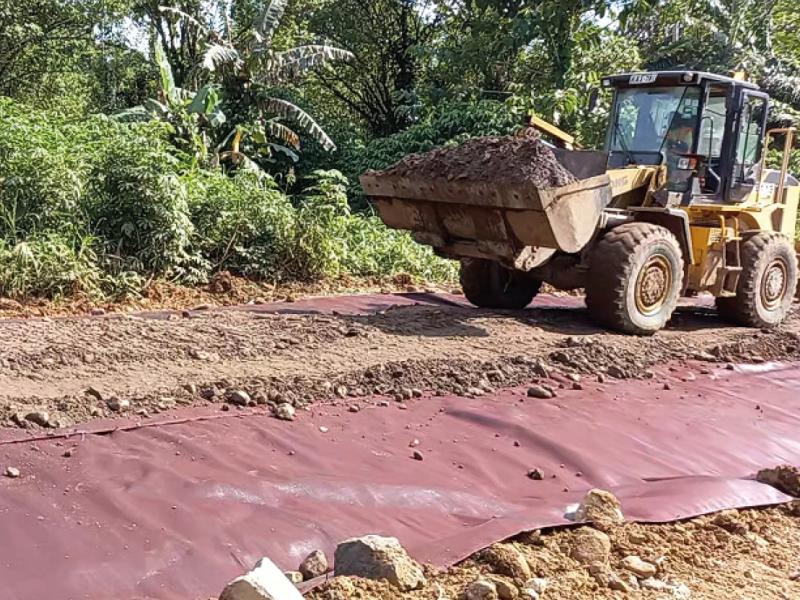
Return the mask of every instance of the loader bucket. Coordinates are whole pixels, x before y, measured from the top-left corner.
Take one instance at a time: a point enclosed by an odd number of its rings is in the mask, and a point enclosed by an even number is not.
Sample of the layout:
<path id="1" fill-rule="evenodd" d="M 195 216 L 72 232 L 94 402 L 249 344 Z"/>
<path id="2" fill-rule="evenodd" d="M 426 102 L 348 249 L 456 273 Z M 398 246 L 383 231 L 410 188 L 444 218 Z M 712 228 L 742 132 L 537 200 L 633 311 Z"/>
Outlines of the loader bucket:
<path id="1" fill-rule="evenodd" d="M 529 270 L 539 265 L 557 250 L 568 253 L 579 252 L 593 237 L 604 209 L 612 200 L 609 178 L 605 174 L 606 154 L 601 152 L 579 152 L 557 151 L 556 156 L 563 166 L 582 179 L 575 183 L 551 189 L 539 189 L 529 185 L 511 184 L 500 181 L 468 181 L 368 173 L 361 177 L 362 186 L 375 205 L 380 218 L 391 228 L 409 230 L 416 241 L 433 247 L 438 254 L 453 258 L 471 257 L 495 260 L 515 269 Z"/>

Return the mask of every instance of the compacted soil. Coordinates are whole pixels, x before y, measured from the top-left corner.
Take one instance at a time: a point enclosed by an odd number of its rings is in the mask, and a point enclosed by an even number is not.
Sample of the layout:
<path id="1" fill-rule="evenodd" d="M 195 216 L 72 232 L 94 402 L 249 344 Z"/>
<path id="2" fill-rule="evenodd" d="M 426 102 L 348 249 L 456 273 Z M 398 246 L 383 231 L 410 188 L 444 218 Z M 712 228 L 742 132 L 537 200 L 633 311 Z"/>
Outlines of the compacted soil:
<path id="1" fill-rule="evenodd" d="M 145 418 L 178 405 L 215 405 L 220 410 L 231 410 L 230 404 L 277 404 L 287 402 L 300 406 L 317 401 L 353 396 L 403 400 L 427 391 L 478 395 L 497 387 L 515 385 L 557 373 L 595 375 L 608 386 L 620 378 L 652 376 L 651 367 L 692 359 L 721 362 L 758 362 L 800 358 L 800 319 L 795 313 L 781 329 L 769 332 L 726 326 L 711 309 L 688 307 L 680 310 L 668 329 L 648 339 L 611 334 L 595 327 L 582 309 L 541 308 L 515 312 L 493 312 L 455 306 L 405 306 L 365 316 L 277 315 L 231 310 L 196 310 L 172 313 L 166 318 L 126 315 L 73 318 L 6 319 L 0 328 L 0 425 L 31 428 L 68 426 L 100 417 L 137 414 Z"/>

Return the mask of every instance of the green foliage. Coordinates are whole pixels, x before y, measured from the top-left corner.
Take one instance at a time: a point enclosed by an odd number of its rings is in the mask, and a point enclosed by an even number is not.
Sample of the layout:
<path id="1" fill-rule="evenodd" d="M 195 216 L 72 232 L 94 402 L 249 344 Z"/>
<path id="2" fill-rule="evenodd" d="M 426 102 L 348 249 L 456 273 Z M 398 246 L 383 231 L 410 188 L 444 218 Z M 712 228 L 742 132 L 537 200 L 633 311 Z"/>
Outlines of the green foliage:
<path id="1" fill-rule="evenodd" d="M 83 183 L 79 171 L 79 159 L 68 152 L 69 139 L 48 114 L 30 111 L 7 100 L 0 99 L 0 192 L 0 238 L 13 242 L 38 229 L 51 227 L 58 224 L 78 207 L 83 191 Z"/>
<path id="2" fill-rule="evenodd" d="M 267 0 L 251 10 L 226 12 L 220 22 L 199 2 L 182 2 L 177 6 L 149 7 L 150 17 L 157 25 L 170 25 L 168 31 L 180 30 L 191 34 L 195 56 L 191 65 L 186 64 L 185 45 L 176 48 L 174 36 L 159 29 L 159 39 L 154 45 L 154 56 L 159 68 L 161 93 L 164 97 L 165 113 L 180 117 L 186 113 L 200 116 L 187 131 L 178 131 L 178 139 L 193 145 L 196 137 L 210 138 L 215 160 L 236 166 L 246 161 L 249 169 L 269 159 L 277 151 L 296 158 L 301 139 L 287 123 L 300 128 L 312 139 L 329 151 L 335 149 L 335 144 L 309 113 L 300 106 L 288 100 L 283 90 L 312 69 L 351 58 L 350 52 L 323 43 L 308 43 L 285 49 L 275 48 L 274 39 L 287 6 L 287 0 Z M 170 64 L 170 56 L 182 59 L 179 64 Z M 164 54 L 162 42 L 170 44 Z M 176 85 L 175 70 L 182 85 Z"/>
<path id="3" fill-rule="evenodd" d="M 101 294 L 105 276 L 98 264 L 98 258 L 93 249 L 93 240 L 89 238 L 74 240 L 56 233 L 52 232 L 30 236 L 27 240 L 11 243 L 0 239 L 0 296 L 17 297 L 39 296 L 48 297 L 58 297 L 75 294 L 97 296 Z"/>
<path id="4" fill-rule="evenodd" d="M 101 116 L 75 119 L 31 109 L 8 100 L 0 100 L 0 221 L 0 295 L 15 296 L 39 295 L 52 297 L 76 293 L 100 295 L 136 292 L 151 276 L 165 276 L 188 284 L 203 281 L 218 268 L 265 280 L 310 279 L 346 274 L 383 275 L 398 269 L 426 277 L 450 277 L 453 268 L 402 234 L 388 231 L 377 219 L 351 214 L 345 192 L 348 181 L 336 171 L 314 173 L 307 189 L 294 199 L 279 190 L 271 176 L 238 167 L 234 174 L 198 166 L 193 158 L 170 144 L 174 129 L 164 122 L 127 123 Z"/>
<path id="5" fill-rule="evenodd" d="M 108 255 L 117 257 L 136 271 L 158 273 L 190 281 L 201 279 L 202 275 L 195 272 L 199 258 L 189 255 L 189 247 L 193 226 L 190 220 L 186 192 L 177 172 L 179 165 L 162 140 L 152 134 L 152 129 L 140 131 L 134 127 L 113 146 L 109 148 L 90 174 L 92 194 L 87 205 L 90 220 L 97 235 L 106 242 Z"/>
<path id="6" fill-rule="evenodd" d="M 337 171 L 318 171 L 313 174 L 313 184 L 304 191 L 296 217 L 296 236 L 291 255 L 299 270 L 296 274 L 304 278 L 330 277 L 348 273 L 359 275 L 373 275 L 387 273 L 406 272 L 420 275 L 429 279 L 452 279 L 455 275 L 455 267 L 452 263 L 435 258 L 428 248 L 415 244 L 408 234 L 387 230 L 377 218 L 367 218 L 351 214 L 346 191 L 348 180 Z"/>
<path id="7" fill-rule="evenodd" d="M 289 275 L 290 265 L 290 249 L 295 229 L 294 207 L 286 196 L 277 190 L 272 179 L 249 171 L 240 171 L 232 178 L 219 171 L 196 170 L 184 175 L 184 181 L 187 187 L 190 215 L 195 231 L 193 241 L 194 248 L 211 263 L 212 269 L 223 269 L 258 278 L 281 279 Z"/>

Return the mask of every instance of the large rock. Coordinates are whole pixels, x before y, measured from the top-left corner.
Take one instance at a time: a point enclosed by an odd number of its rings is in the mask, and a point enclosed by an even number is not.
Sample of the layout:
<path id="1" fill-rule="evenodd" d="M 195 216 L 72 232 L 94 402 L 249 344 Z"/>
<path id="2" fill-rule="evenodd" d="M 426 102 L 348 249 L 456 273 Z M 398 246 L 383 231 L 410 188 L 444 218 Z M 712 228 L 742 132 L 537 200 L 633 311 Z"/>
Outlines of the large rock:
<path id="1" fill-rule="evenodd" d="M 621 509 L 621 503 L 612 493 L 605 490 L 597 489 L 591 489 L 584 497 L 575 514 L 575 521 L 592 522 L 600 524 L 619 523 L 624 522 L 624 516 Z"/>
<path id="2" fill-rule="evenodd" d="M 334 559 L 335 576 L 354 576 L 376 580 L 385 580 L 401 591 L 407 591 L 421 588 L 425 585 L 426 580 L 419 565 L 412 560 L 396 538 L 370 535 L 342 542 L 336 549 Z"/>
<path id="3" fill-rule="evenodd" d="M 602 532 L 589 527 L 582 527 L 576 531 L 572 537 L 572 549 L 570 554 L 573 559 L 585 565 L 600 563 L 604 564 L 608 562 L 611 549 L 611 542 L 609 536 Z"/>
<path id="4" fill-rule="evenodd" d="M 280 569 L 267 558 L 262 558 L 251 571 L 231 581 L 225 588 L 218 600 L 303 600 L 302 596 L 292 583 Z"/>

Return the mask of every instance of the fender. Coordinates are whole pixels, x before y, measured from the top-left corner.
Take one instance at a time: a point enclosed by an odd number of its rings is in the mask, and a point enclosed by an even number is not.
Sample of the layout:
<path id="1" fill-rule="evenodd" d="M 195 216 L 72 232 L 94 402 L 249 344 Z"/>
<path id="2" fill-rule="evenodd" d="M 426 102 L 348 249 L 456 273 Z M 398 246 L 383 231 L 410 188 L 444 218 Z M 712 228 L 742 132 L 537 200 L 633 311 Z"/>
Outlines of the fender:
<path id="1" fill-rule="evenodd" d="M 670 231 L 677 239 L 684 255 L 686 268 L 694 264 L 694 259 L 688 214 L 684 211 L 679 209 L 671 209 L 655 207 L 629 207 L 628 209 L 632 214 L 634 222 L 646 222 L 661 226 Z"/>

